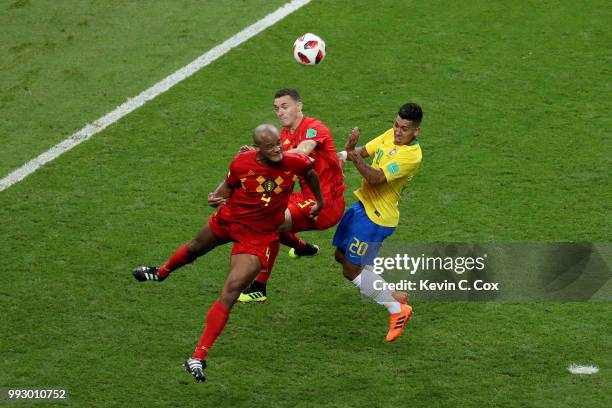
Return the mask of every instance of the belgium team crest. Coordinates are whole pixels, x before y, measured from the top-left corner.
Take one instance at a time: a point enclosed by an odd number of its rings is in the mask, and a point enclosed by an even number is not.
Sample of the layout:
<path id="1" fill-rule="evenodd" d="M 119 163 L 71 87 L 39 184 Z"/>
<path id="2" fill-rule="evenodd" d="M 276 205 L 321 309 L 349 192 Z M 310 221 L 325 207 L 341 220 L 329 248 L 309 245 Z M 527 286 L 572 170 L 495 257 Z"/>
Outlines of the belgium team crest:
<path id="1" fill-rule="evenodd" d="M 278 194 L 284 190 L 280 187 L 283 182 L 283 178 L 279 176 L 275 179 L 266 179 L 260 176 L 256 179 L 260 185 L 255 190 L 260 193 L 269 193 L 273 192 Z"/>
<path id="2" fill-rule="evenodd" d="M 276 184 L 273 180 L 269 179 L 265 181 L 262 184 L 263 188 L 266 193 L 270 193 L 271 192 L 275 189 L 276 185 Z"/>

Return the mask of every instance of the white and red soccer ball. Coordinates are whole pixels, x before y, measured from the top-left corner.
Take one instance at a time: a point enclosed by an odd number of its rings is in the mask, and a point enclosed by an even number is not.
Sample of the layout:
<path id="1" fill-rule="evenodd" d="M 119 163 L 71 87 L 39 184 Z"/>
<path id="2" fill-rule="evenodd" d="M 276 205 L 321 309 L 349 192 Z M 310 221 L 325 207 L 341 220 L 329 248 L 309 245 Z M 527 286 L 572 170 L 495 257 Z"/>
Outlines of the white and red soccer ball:
<path id="1" fill-rule="evenodd" d="M 325 43 L 317 34 L 307 33 L 297 38 L 293 46 L 293 55 L 297 62 L 304 65 L 317 65 L 321 63 L 325 57 L 326 53 L 325 48 Z"/>

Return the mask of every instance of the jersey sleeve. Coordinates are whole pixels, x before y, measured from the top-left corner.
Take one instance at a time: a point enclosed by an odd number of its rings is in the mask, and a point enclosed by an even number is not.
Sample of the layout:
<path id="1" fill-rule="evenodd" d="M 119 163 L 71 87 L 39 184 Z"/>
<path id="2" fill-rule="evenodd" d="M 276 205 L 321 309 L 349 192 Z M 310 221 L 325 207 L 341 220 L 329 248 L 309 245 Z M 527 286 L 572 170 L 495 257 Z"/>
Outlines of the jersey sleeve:
<path id="1" fill-rule="evenodd" d="M 227 184 L 234 188 L 236 188 L 240 186 L 240 181 L 238 177 L 237 176 L 239 170 L 238 167 L 237 161 L 235 158 L 230 165 L 230 168 L 227 175 L 225 180 Z"/>
<path id="2" fill-rule="evenodd" d="M 383 141 L 384 134 L 373 139 L 365 145 L 365 148 L 367 152 L 370 157 L 374 157 L 375 154 L 378 149 L 382 143 Z"/>
<path id="3" fill-rule="evenodd" d="M 311 140 L 316 142 L 320 144 L 324 143 L 326 140 L 331 139 L 331 133 L 326 126 L 319 122 L 310 127 L 306 129 L 304 139 L 304 141 Z"/>
<path id="4" fill-rule="evenodd" d="M 411 177 L 415 174 L 419 167 L 422 159 L 412 151 L 402 152 L 397 154 L 393 161 L 388 162 L 381 168 L 386 178 L 387 182 L 389 182 L 403 178 Z"/>
<path id="5" fill-rule="evenodd" d="M 287 155 L 288 162 L 289 166 L 294 173 L 300 176 L 302 176 L 306 173 L 311 169 L 314 162 L 314 159 L 300 153 L 293 153 Z"/>

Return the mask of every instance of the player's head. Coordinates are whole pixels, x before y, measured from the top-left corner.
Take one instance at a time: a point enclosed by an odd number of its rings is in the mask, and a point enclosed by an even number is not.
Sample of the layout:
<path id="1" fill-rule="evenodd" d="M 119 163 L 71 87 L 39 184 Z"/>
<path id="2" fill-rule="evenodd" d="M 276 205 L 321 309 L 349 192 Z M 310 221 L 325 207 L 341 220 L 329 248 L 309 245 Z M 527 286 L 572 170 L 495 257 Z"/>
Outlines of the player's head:
<path id="1" fill-rule="evenodd" d="M 399 111 L 395 119 L 393 127 L 394 131 L 394 143 L 397 145 L 405 145 L 410 143 L 418 136 L 420 129 L 420 124 L 423 117 L 423 113 L 421 107 L 415 103 L 406 103 L 400 107 Z"/>
<path id="2" fill-rule="evenodd" d="M 263 124 L 256 127 L 253 132 L 253 143 L 259 160 L 270 162 L 280 162 L 282 159 L 282 151 L 279 132 L 275 126 L 270 124 Z"/>
<path id="3" fill-rule="evenodd" d="M 281 124 L 282 127 L 294 129 L 297 127 L 303 118 L 301 98 L 297 90 L 293 89 L 281 89 L 274 94 L 274 107 L 276 115 Z"/>

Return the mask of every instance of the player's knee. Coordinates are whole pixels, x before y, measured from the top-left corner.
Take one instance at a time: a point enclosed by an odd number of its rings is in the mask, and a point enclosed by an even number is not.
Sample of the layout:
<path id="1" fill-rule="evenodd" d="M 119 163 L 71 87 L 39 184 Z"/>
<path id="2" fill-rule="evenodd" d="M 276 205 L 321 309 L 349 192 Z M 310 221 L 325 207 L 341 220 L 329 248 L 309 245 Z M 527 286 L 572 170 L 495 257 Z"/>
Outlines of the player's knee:
<path id="1" fill-rule="evenodd" d="M 232 278 L 233 273 L 230 273 L 230 276 L 226 282 L 222 290 L 221 296 L 225 303 L 234 303 L 238 298 L 241 292 L 248 286 L 250 282 L 240 279 Z"/>
<path id="2" fill-rule="evenodd" d="M 201 243 L 196 240 L 193 240 L 188 244 L 187 251 L 190 255 L 196 257 L 203 255 L 205 252 L 205 247 Z"/>
<path id="3" fill-rule="evenodd" d="M 237 296 L 235 293 L 228 292 L 224 290 L 223 289 L 220 297 L 220 301 L 225 305 L 228 307 L 230 307 L 237 301 L 239 294 L 238 292 Z"/>
<path id="4" fill-rule="evenodd" d="M 359 265 L 351 263 L 342 253 L 342 260 L 338 262 L 340 262 L 342 266 L 342 272 L 344 277 L 349 280 L 353 280 L 361 273 L 362 267 Z"/>
<path id="5" fill-rule="evenodd" d="M 227 285 L 222 289 L 220 299 L 225 305 L 230 305 L 234 304 L 237 300 L 240 294 L 240 291 L 238 291 L 231 287 L 227 287 Z"/>
<path id="6" fill-rule="evenodd" d="M 334 256 L 335 259 L 337 263 L 343 264 L 344 262 L 345 257 L 343 252 L 339 249 L 336 249 Z"/>
<path id="7" fill-rule="evenodd" d="M 220 297 L 219 295 L 219 300 L 229 309 L 231 309 L 234 304 L 236 303 L 238 298 L 240 294 L 240 292 L 236 293 L 227 289 L 225 285 L 221 290 Z"/>
<path id="8" fill-rule="evenodd" d="M 361 270 L 362 269 L 354 265 L 348 265 L 348 263 L 344 263 L 343 266 L 343 274 L 346 279 L 352 281 L 360 274 Z"/>

